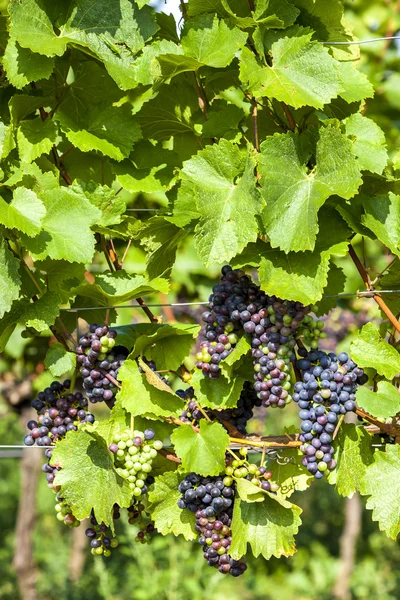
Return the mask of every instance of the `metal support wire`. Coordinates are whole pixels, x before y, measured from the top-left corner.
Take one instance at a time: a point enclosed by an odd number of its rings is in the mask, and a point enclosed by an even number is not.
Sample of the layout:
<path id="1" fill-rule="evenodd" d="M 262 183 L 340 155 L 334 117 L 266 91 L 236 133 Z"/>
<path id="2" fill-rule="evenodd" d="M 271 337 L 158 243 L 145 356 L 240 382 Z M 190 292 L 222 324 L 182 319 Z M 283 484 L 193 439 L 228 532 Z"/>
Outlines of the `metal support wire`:
<path id="1" fill-rule="evenodd" d="M 334 42 L 326 41 L 322 42 L 322 44 L 327 45 L 360 45 L 367 44 L 380 41 L 393 40 L 400 40 L 400 36 L 390 36 L 380 37 L 362 40 L 356 41 L 332 41 Z"/>
<path id="2" fill-rule="evenodd" d="M 127 308 L 132 309 L 145 308 L 168 307 L 191 306 L 196 306 L 209 305 L 208 301 L 197 302 L 169 303 L 164 303 L 135 305 L 127 304 L 129 305 L 103 306 L 81 307 L 65 308 L 61 308 L 60 311 L 75 313 L 82 311 L 116 309 L 123 309 Z M 334 295 L 326 295 L 322 296 L 322 299 L 329 298 L 337 298 L 360 297 L 372 298 L 376 295 L 387 294 L 400 294 L 400 290 L 367 290 L 363 291 L 359 291 L 346 293 L 342 293 Z"/>

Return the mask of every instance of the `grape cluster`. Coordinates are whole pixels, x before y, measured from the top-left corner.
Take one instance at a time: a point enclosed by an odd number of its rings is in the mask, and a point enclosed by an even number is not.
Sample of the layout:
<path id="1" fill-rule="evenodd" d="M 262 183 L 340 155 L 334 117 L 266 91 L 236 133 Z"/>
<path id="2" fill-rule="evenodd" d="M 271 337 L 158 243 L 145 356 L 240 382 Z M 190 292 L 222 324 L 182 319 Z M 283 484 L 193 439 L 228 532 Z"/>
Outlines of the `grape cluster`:
<path id="1" fill-rule="evenodd" d="M 55 508 L 57 519 L 62 522 L 69 527 L 74 528 L 72 527 L 77 527 L 80 525 L 80 521 L 75 518 L 70 507 L 58 492 L 55 497 L 56 501 Z"/>
<path id="2" fill-rule="evenodd" d="M 261 406 L 261 401 L 249 382 L 245 382 L 244 386 L 238 401 L 237 407 L 230 409 L 216 410 L 212 411 L 208 410 L 207 415 L 212 418 L 214 414 L 219 419 L 230 423 L 242 433 L 246 435 L 246 425 L 253 415 L 253 409 L 257 406 Z M 204 412 L 201 411 L 197 402 L 194 398 L 194 391 L 191 386 L 185 390 L 177 390 L 176 394 L 187 401 L 187 405 L 179 417 L 181 421 L 187 423 L 195 421 L 200 421 L 204 416 Z"/>
<path id="3" fill-rule="evenodd" d="M 133 496 L 137 498 L 146 494 L 148 489 L 146 483 L 148 476 L 152 469 L 152 464 L 153 460 L 157 455 L 157 451 L 161 449 L 163 445 L 162 441 L 158 440 L 154 440 L 155 434 L 152 429 L 147 429 L 143 432 L 134 430 L 127 429 L 121 433 L 114 434 L 113 441 L 109 446 L 109 450 L 113 453 L 115 458 L 116 470 L 120 476 L 127 480 Z"/>
<path id="4" fill-rule="evenodd" d="M 201 350 L 196 356 L 198 368 L 202 369 L 203 373 L 214 379 L 218 378 L 220 371 L 219 362 L 229 355 L 238 341 L 238 333 L 240 333 L 240 324 L 231 318 L 231 314 L 239 308 L 247 306 L 249 298 L 255 298 L 257 291 L 257 286 L 253 285 L 249 277 L 240 270 L 234 270 L 229 266 L 223 266 L 222 271 L 222 278 L 214 287 L 209 299 L 209 311 L 203 312 L 202 319 L 206 324 L 204 331 L 205 340 L 200 345 Z"/>
<path id="5" fill-rule="evenodd" d="M 107 526 L 103 523 L 99 524 L 93 514 L 90 520 L 91 527 L 86 529 L 85 534 L 90 540 L 91 552 L 94 555 L 102 555 L 106 557 L 111 556 L 111 549 L 118 547 L 118 540 L 112 536 L 111 532 Z M 120 519 L 120 512 L 118 504 L 114 504 L 113 511 L 113 521 Z"/>
<path id="6" fill-rule="evenodd" d="M 232 485 L 226 486 L 222 477 L 202 477 L 190 472 L 179 485 L 178 489 L 182 496 L 178 501 L 179 508 L 189 510 L 195 514 L 196 518 L 195 528 L 200 533 L 199 542 L 203 547 L 204 557 L 209 565 L 217 568 L 222 573 L 228 573 L 236 577 L 244 573 L 247 568 L 246 562 L 237 560 L 229 556 L 229 550 L 232 540 L 230 525 L 231 526 L 233 510 L 234 490 Z"/>
<path id="7" fill-rule="evenodd" d="M 248 462 L 246 458 L 241 459 L 234 459 L 226 468 L 223 483 L 228 486 L 232 485 L 234 479 L 245 479 L 265 491 L 275 493 L 279 490 L 279 485 L 272 481 L 273 474 L 263 464 L 259 466 Z M 239 452 L 243 457 L 247 457 L 247 448 L 242 447 Z"/>
<path id="8" fill-rule="evenodd" d="M 293 400 L 298 403 L 300 409 L 301 429 L 300 441 L 302 442 L 301 451 L 305 454 L 301 462 L 316 479 L 323 478 L 325 471 L 335 469 L 336 463 L 333 457 L 334 450 L 332 445 L 333 435 L 338 423 L 339 416 L 352 411 L 356 408 L 356 392 L 358 385 L 364 384 L 368 378 L 364 373 L 349 357 L 347 353 L 343 352 L 338 355 L 315 350 L 308 352 L 303 347 L 298 351 L 301 357 L 296 364 L 301 374 L 302 381 L 295 382 Z"/>
<path id="9" fill-rule="evenodd" d="M 62 383 L 55 381 L 51 383 L 50 387 L 39 393 L 37 399 L 33 400 L 31 404 L 36 410 L 38 414 L 37 420 L 30 420 L 27 425 L 30 433 L 25 436 L 24 443 L 28 446 L 47 446 L 54 445 L 57 440 L 65 436 L 68 431 L 76 431 L 79 424 L 93 423 L 95 419 L 93 415 L 85 410 L 88 404 L 87 399 L 83 396 L 81 392 L 70 393 L 69 390 L 71 384 L 70 380 L 66 380 Z M 47 474 L 51 475 L 49 470 Z"/>
<path id="10" fill-rule="evenodd" d="M 92 324 L 89 328 L 89 334 L 82 336 L 79 340 L 79 344 L 76 348 L 77 358 L 77 362 L 81 365 L 80 372 L 83 378 L 83 386 L 86 391 L 86 395 L 91 403 L 95 403 L 105 401 L 112 405 L 115 400 L 115 396 L 117 389 L 115 382 L 118 377 L 118 370 L 125 360 L 126 355 L 119 346 L 117 353 L 115 347 L 115 339 L 117 335 L 116 331 L 111 329 L 106 325 L 100 326 L 96 324 Z"/>
<path id="11" fill-rule="evenodd" d="M 228 356 L 242 331 L 250 336 L 254 370 L 254 388 L 263 405 L 282 408 L 292 400 L 289 392 L 291 386 L 290 363 L 295 360 L 294 347 L 297 339 L 302 338 L 312 348 L 318 347 L 318 339 L 324 335 L 321 331 L 324 322 L 315 320 L 308 314 L 312 307 L 306 307 L 298 302 L 282 300 L 274 296 L 268 296 L 241 271 L 232 269 L 227 265 L 222 268 L 223 278 L 213 289 L 213 293 L 210 297 L 210 310 L 202 315 L 206 325 L 204 333 L 207 340 L 201 344 L 201 351 L 196 355 L 198 368 L 211 377 L 216 379 L 220 372 L 219 362 Z"/>

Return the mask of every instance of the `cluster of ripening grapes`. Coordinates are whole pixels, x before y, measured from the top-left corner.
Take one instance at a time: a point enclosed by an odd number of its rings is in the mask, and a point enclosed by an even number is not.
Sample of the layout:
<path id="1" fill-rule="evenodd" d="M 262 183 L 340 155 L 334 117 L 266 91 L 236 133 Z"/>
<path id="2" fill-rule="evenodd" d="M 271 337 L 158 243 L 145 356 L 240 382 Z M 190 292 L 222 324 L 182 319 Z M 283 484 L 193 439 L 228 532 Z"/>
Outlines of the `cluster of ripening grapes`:
<path id="1" fill-rule="evenodd" d="M 293 400 L 298 403 L 300 409 L 301 429 L 300 441 L 302 442 L 301 450 L 304 455 L 302 463 L 315 478 L 319 479 L 323 477 L 325 472 L 335 468 L 336 463 L 333 458 L 334 450 L 332 443 L 334 433 L 337 427 L 340 416 L 352 411 L 356 408 L 355 395 L 358 385 L 364 384 L 368 379 L 361 368 L 354 363 L 344 351 L 337 356 L 333 353 L 327 354 L 321 351 L 307 351 L 302 347 L 299 351 L 301 358 L 296 363 L 301 375 L 302 381 L 295 382 Z"/>
<path id="2" fill-rule="evenodd" d="M 91 403 L 106 401 L 110 407 L 115 401 L 115 395 L 118 389 L 116 383 L 118 376 L 118 370 L 125 360 L 126 353 L 124 348 L 118 346 L 118 352 L 116 352 L 115 341 L 117 332 L 106 325 L 100 326 L 96 324 L 90 325 L 88 334 L 83 336 L 79 340 L 79 344 L 76 348 L 77 357 L 77 361 L 81 366 L 80 370 L 83 380 L 83 386 L 86 392 L 87 397 Z"/>
<path id="3" fill-rule="evenodd" d="M 235 479 L 246 479 L 264 491 L 274 493 L 278 492 L 279 485 L 272 481 L 273 474 L 263 464 L 259 466 L 248 462 L 247 457 L 247 448 L 242 447 L 239 452 L 243 458 L 241 459 L 235 459 L 226 467 L 223 481 L 225 485 L 229 486 L 233 484 Z"/>
<path id="4" fill-rule="evenodd" d="M 179 485 L 179 491 L 182 495 L 177 504 L 182 510 L 187 509 L 194 513 L 196 518 L 195 529 L 200 533 L 199 542 L 203 548 L 203 554 L 209 566 L 215 567 L 222 573 L 228 573 L 236 577 L 244 573 L 247 568 L 246 563 L 242 560 L 235 560 L 229 554 L 229 549 L 232 541 L 231 526 L 233 511 L 233 503 L 235 492 L 233 482 L 230 486 L 225 485 L 223 477 L 202 477 L 194 473 L 189 473 Z"/>
<path id="5" fill-rule="evenodd" d="M 30 433 L 25 436 L 24 443 L 28 446 L 51 446 L 59 439 L 65 436 L 68 431 L 76 431 L 79 424 L 90 423 L 94 423 L 95 416 L 85 410 L 88 404 L 86 399 L 80 392 L 70 393 L 71 380 L 66 380 L 62 383 L 56 381 L 52 382 L 50 386 L 38 394 L 37 398 L 33 400 L 31 404 L 38 414 L 37 420 L 30 420 L 27 425 Z"/>
<path id="6" fill-rule="evenodd" d="M 253 408 L 261 406 L 261 401 L 249 382 L 245 382 L 243 389 L 241 393 L 236 408 L 210 411 L 206 411 L 209 417 L 217 416 L 218 420 L 228 422 L 236 428 L 241 434 L 246 434 L 246 428 L 247 422 L 253 417 Z M 199 410 L 197 401 L 194 398 L 194 391 L 191 386 L 185 390 L 177 390 L 176 394 L 186 401 L 187 405 L 179 417 L 182 422 L 189 423 L 197 422 L 204 418 L 204 411 Z"/>
<path id="7" fill-rule="evenodd" d="M 152 470 L 152 464 L 154 459 L 157 455 L 157 451 L 162 449 L 163 445 L 162 441 L 158 440 L 154 440 L 155 434 L 152 429 L 147 429 L 143 432 L 136 430 L 127 429 L 121 433 L 114 434 L 112 443 L 109 445 L 109 449 L 114 455 L 117 473 L 129 482 L 133 497 L 137 498 L 146 494 L 148 489 L 146 482 L 147 478 Z"/>
<path id="8" fill-rule="evenodd" d="M 117 547 L 119 544 L 118 540 L 112 536 L 111 530 L 103 523 L 99 524 L 94 515 L 92 514 L 90 521 L 90 527 L 85 530 L 86 537 L 89 538 L 92 555 L 96 556 L 102 555 L 106 557 L 111 556 L 111 550 Z M 114 503 L 113 512 L 113 522 L 117 521 L 120 517 L 120 509 L 118 505 Z"/>
<path id="9" fill-rule="evenodd" d="M 282 300 L 274 296 L 268 296 L 240 270 L 233 270 L 229 265 L 222 267 L 222 278 L 213 288 L 209 301 L 209 311 L 204 312 L 202 317 L 205 324 L 204 335 L 206 339 L 200 344 L 200 351 L 196 356 L 198 368 L 202 369 L 203 373 L 213 379 L 218 378 L 221 370 L 220 364 L 232 351 L 243 333 L 250 335 L 254 370 L 254 389 L 263 405 L 282 408 L 292 400 L 289 392 L 291 388 L 290 363 L 295 360 L 294 347 L 297 339 L 301 338 L 312 348 L 318 348 L 318 339 L 324 336 L 322 330 L 323 322 L 314 320 L 309 314 L 311 307 L 306 307 L 298 302 Z"/>

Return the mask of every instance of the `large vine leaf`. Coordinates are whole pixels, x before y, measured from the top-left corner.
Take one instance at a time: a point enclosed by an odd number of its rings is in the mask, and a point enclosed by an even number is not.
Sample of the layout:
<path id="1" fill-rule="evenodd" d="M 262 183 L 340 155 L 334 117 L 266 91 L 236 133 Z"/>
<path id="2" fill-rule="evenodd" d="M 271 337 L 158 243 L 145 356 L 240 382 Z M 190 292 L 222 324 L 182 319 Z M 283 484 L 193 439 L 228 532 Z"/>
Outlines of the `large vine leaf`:
<path id="1" fill-rule="evenodd" d="M 183 363 L 184 359 L 188 356 L 200 329 L 200 325 L 177 323 L 175 324 L 139 324 L 121 328 L 117 328 L 118 334 L 118 342 L 124 343 L 125 347 L 132 348 L 131 356 L 144 355 L 147 360 L 154 360 L 159 369 L 167 369 L 176 370 Z"/>
<path id="2" fill-rule="evenodd" d="M 213 380 L 203 375 L 200 370 L 196 370 L 192 377 L 190 382 L 195 391 L 195 395 L 199 403 L 203 407 L 208 407 L 216 410 L 228 408 L 233 408 L 237 405 L 243 386 L 245 380 L 238 376 L 228 380 L 223 374 L 217 380 Z"/>
<path id="3" fill-rule="evenodd" d="M 191 425 L 183 425 L 175 429 L 171 436 L 171 440 L 174 446 L 177 456 L 181 458 L 184 469 L 188 472 L 192 471 L 200 475 L 218 475 L 225 469 L 225 455 L 229 442 L 229 435 L 220 423 L 216 422 L 212 423 L 202 419 L 200 422 L 200 431 L 196 432 Z"/>
<path id="4" fill-rule="evenodd" d="M 6 242 L 0 236 L 0 318 L 2 318 L 7 311 L 9 311 L 14 300 L 18 299 L 20 290 L 21 280 L 18 270 L 19 268 L 19 261 L 16 259 L 8 248 Z"/>
<path id="5" fill-rule="evenodd" d="M 290 132 L 269 137 L 262 143 L 259 167 L 261 178 L 262 193 L 268 205 L 263 212 L 263 219 L 272 247 L 279 247 L 283 252 L 313 250 L 319 227 L 317 219 L 318 210 L 331 195 L 336 194 L 347 199 L 355 195 L 361 183 L 360 167 L 351 150 L 351 141 L 333 126 L 329 125 L 321 129 L 316 151 L 316 167 L 310 171 L 307 166 L 310 156 L 307 140 Z"/>
<path id="6" fill-rule="evenodd" d="M 375 173 L 381 174 L 387 163 L 388 157 L 384 132 L 375 122 L 359 113 L 352 115 L 345 120 L 345 127 L 346 133 L 353 140 L 353 152 L 357 157 L 360 163 L 362 169 L 365 169 Z"/>
<path id="7" fill-rule="evenodd" d="M 59 441 L 52 455 L 51 463 L 62 468 L 56 475 L 55 484 L 61 486 L 61 494 L 77 519 L 81 520 L 90 517 L 92 509 L 98 522 L 103 522 L 107 525 L 113 526 L 113 507 L 116 502 L 121 508 L 130 506 L 132 495 L 128 482 L 118 475 L 114 467 L 113 454 L 109 451 L 105 440 L 95 431 L 69 431 L 65 438 Z"/>
<path id="8" fill-rule="evenodd" d="M 46 210 L 46 214 L 42 222 L 42 231 L 34 238 L 23 237 L 24 245 L 37 260 L 49 257 L 55 260 L 65 260 L 69 262 L 90 262 L 94 252 L 95 240 L 90 228 L 100 217 L 100 211 L 90 203 L 84 195 L 78 194 L 67 188 L 55 188 L 51 190 L 43 190 L 39 196 Z"/>
<path id="9" fill-rule="evenodd" d="M 40 232 L 42 223 L 46 213 L 45 205 L 36 195 L 33 191 L 22 187 L 19 187 L 14 190 L 13 197 L 10 203 L 8 203 L 0 197 L 0 223 L 10 229 L 16 229 L 30 236 L 34 237 Z"/>
<path id="10" fill-rule="evenodd" d="M 21 89 L 33 81 L 37 81 L 41 79 L 48 79 L 52 74 L 54 67 L 54 58 L 48 57 L 41 54 L 35 53 L 28 49 L 21 46 L 15 39 L 11 37 L 8 42 L 3 57 L 3 64 L 7 74 L 7 78 L 12 85 L 19 89 Z"/>
<path id="11" fill-rule="evenodd" d="M 171 391 L 166 391 L 163 389 L 158 389 L 147 381 L 145 375 L 139 372 L 139 368 L 135 360 L 127 359 L 118 371 L 118 379 L 123 384 L 118 393 L 117 397 L 120 402 L 122 407 L 134 416 L 147 414 L 166 417 L 181 412 L 183 408 L 183 403 L 182 399 Z"/>
<path id="12" fill-rule="evenodd" d="M 395 415 L 400 412 L 400 395 L 398 389 L 390 383 L 385 381 L 378 382 L 376 393 L 365 387 L 360 387 L 357 392 L 357 401 L 358 405 L 374 417 L 386 419 Z"/>
<path id="13" fill-rule="evenodd" d="M 364 475 L 361 486 L 361 494 L 370 496 L 367 500 L 367 509 L 372 510 L 372 520 L 378 521 L 380 530 L 385 532 L 391 539 L 396 539 L 400 531 L 400 505 L 399 501 L 400 491 L 400 447 L 396 445 L 387 444 L 385 452 L 376 450 L 374 456 L 374 462 L 369 466 Z"/>
<path id="14" fill-rule="evenodd" d="M 177 197 L 182 201 L 190 198 L 196 202 L 201 218 L 195 233 L 197 251 L 206 266 L 228 261 L 245 247 L 250 242 L 256 239 L 258 228 L 256 217 L 262 207 L 262 201 L 258 193 L 254 172 L 255 158 L 232 143 L 222 139 L 219 143 L 208 147 L 186 162 L 181 172 L 182 184 Z"/>
<path id="15" fill-rule="evenodd" d="M 46 354 L 45 361 L 45 365 L 54 377 L 59 377 L 73 370 L 76 365 L 76 354 L 67 351 L 61 343 L 55 342 L 50 347 Z"/>
<path id="16" fill-rule="evenodd" d="M 296 550 L 294 538 L 301 523 L 300 515 L 302 511 L 298 506 L 277 497 L 268 494 L 263 502 L 254 502 L 250 503 L 244 502 L 238 498 L 235 501 L 231 528 L 232 534 L 232 542 L 230 548 L 230 554 L 233 558 L 238 559 L 246 554 L 248 544 L 253 554 L 256 558 L 261 555 L 268 560 L 272 557 L 291 556 Z"/>
<path id="17" fill-rule="evenodd" d="M 326 207 L 321 213 L 319 221 L 320 230 L 317 236 L 314 250 L 305 252 L 292 252 L 286 253 L 279 250 L 272 249 L 269 244 L 259 241 L 256 246 L 260 254 L 259 273 L 261 288 L 270 295 L 276 295 L 282 298 L 298 301 L 306 305 L 314 303 L 321 299 L 327 286 L 330 267 L 330 260 L 332 256 L 344 256 L 347 252 L 351 232 L 341 217 L 331 208 Z"/>
<path id="18" fill-rule="evenodd" d="M 396 348 L 389 344 L 380 336 L 379 331 L 373 323 L 367 323 L 358 334 L 357 338 L 351 343 L 351 355 L 353 359 L 360 367 L 373 368 L 381 375 L 385 376 L 387 379 L 391 379 L 400 373 L 400 355 Z"/>
<path id="19" fill-rule="evenodd" d="M 229 65 L 236 53 L 246 42 L 248 34 L 236 28 L 229 27 L 227 23 L 212 15 L 203 15 L 187 21 L 182 38 L 181 45 L 185 55 L 195 59 L 200 65 L 202 64 L 217 68 L 223 68 Z"/>
<path id="20" fill-rule="evenodd" d="M 362 216 L 362 223 L 372 231 L 383 244 L 389 248 L 395 254 L 400 256 L 400 196 L 390 192 L 386 195 L 377 195 L 372 198 L 365 198 L 364 203 L 365 215 Z"/>
<path id="21" fill-rule="evenodd" d="M 275 98 L 297 108 L 307 105 L 319 108 L 328 103 L 340 93 L 343 88 L 336 62 L 331 56 L 328 51 L 321 43 L 310 40 L 314 33 L 310 32 L 296 37 L 284 37 L 271 45 L 272 66 L 263 66 L 256 59 L 253 52 L 247 48 L 243 49 L 240 56 L 240 79 L 244 82 L 255 97 L 265 96 Z"/>
<path id="22" fill-rule="evenodd" d="M 363 427 L 343 423 L 340 428 L 337 436 L 335 440 L 335 459 L 337 462 L 337 468 L 329 474 L 329 482 L 335 484 L 337 492 L 342 496 L 351 497 L 355 492 L 360 490 L 361 483 L 364 475 L 368 467 L 373 461 L 372 437 Z"/>
<path id="23" fill-rule="evenodd" d="M 146 294 L 150 294 L 159 291 L 167 294 L 168 288 L 168 281 L 160 278 L 150 281 L 146 277 L 139 275 L 132 275 L 124 270 L 120 270 L 116 272 L 107 271 L 97 275 L 93 284 L 85 282 L 72 290 L 78 295 L 84 297 L 89 298 L 98 305 L 103 306 L 111 306 L 125 303 Z"/>
<path id="24" fill-rule="evenodd" d="M 176 472 L 168 472 L 155 478 L 154 487 L 149 491 L 148 496 L 150 504 L 148 508 L 157 531 L 163 535 L 172 533 L 176 536 L 183 535 L 186 540 L 192 540 L 196 538 L 196 533 L 194 529 L 195 521 L 195 516 L 191 511 L 181 509 L 176 505 L 181 495 L 178 489 L 179 483 L 183 480 L 184 476 Z"/>
<path id="25" fill-rule="evenodd" d="M 60 312 L 59 306 L 60 300 L 58 295 L 56 292 L 48 291 L 35 302 L 28 304 L 22 314 L 19 320 L 22 324 L 29 328 L 32 328 L 39 332 L 47 331 L 51 325 L 53 325 Z"/>

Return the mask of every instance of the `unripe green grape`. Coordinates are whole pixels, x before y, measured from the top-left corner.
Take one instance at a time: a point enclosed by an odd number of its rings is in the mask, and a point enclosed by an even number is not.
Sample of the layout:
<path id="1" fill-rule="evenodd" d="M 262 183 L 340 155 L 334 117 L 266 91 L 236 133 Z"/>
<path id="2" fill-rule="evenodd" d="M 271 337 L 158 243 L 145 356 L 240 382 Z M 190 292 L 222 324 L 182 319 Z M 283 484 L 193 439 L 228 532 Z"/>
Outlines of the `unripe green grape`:
<path id="1" fill-rule="evenodd" d="M 116 538 L 112 538 L 110 544 L 111 548 L 115 548 L 118 547 L 119 543 L 119 542 Z"/>
<path id="2" fill-rule="evenodd" d="M 156 440 L 153 442 L 153 446 L 155 450 L 161 450 L 163 448 L 163 444 L 162 441 L 158 440 Z"/>
<path id="3" fill-rule="evenodd" d="M 104 549 L 103 553 L 104 557 L 110 557 L 112 553 L 111 552 L 109 549 Z"/>
<path id="4" fill-rule="evenodd" d="M 131 446 L 128 451 L 131 456 L 138 454 L 139 450 L 136 446 Z M 118 456 L 118 451 L 117 454 Z"/>

